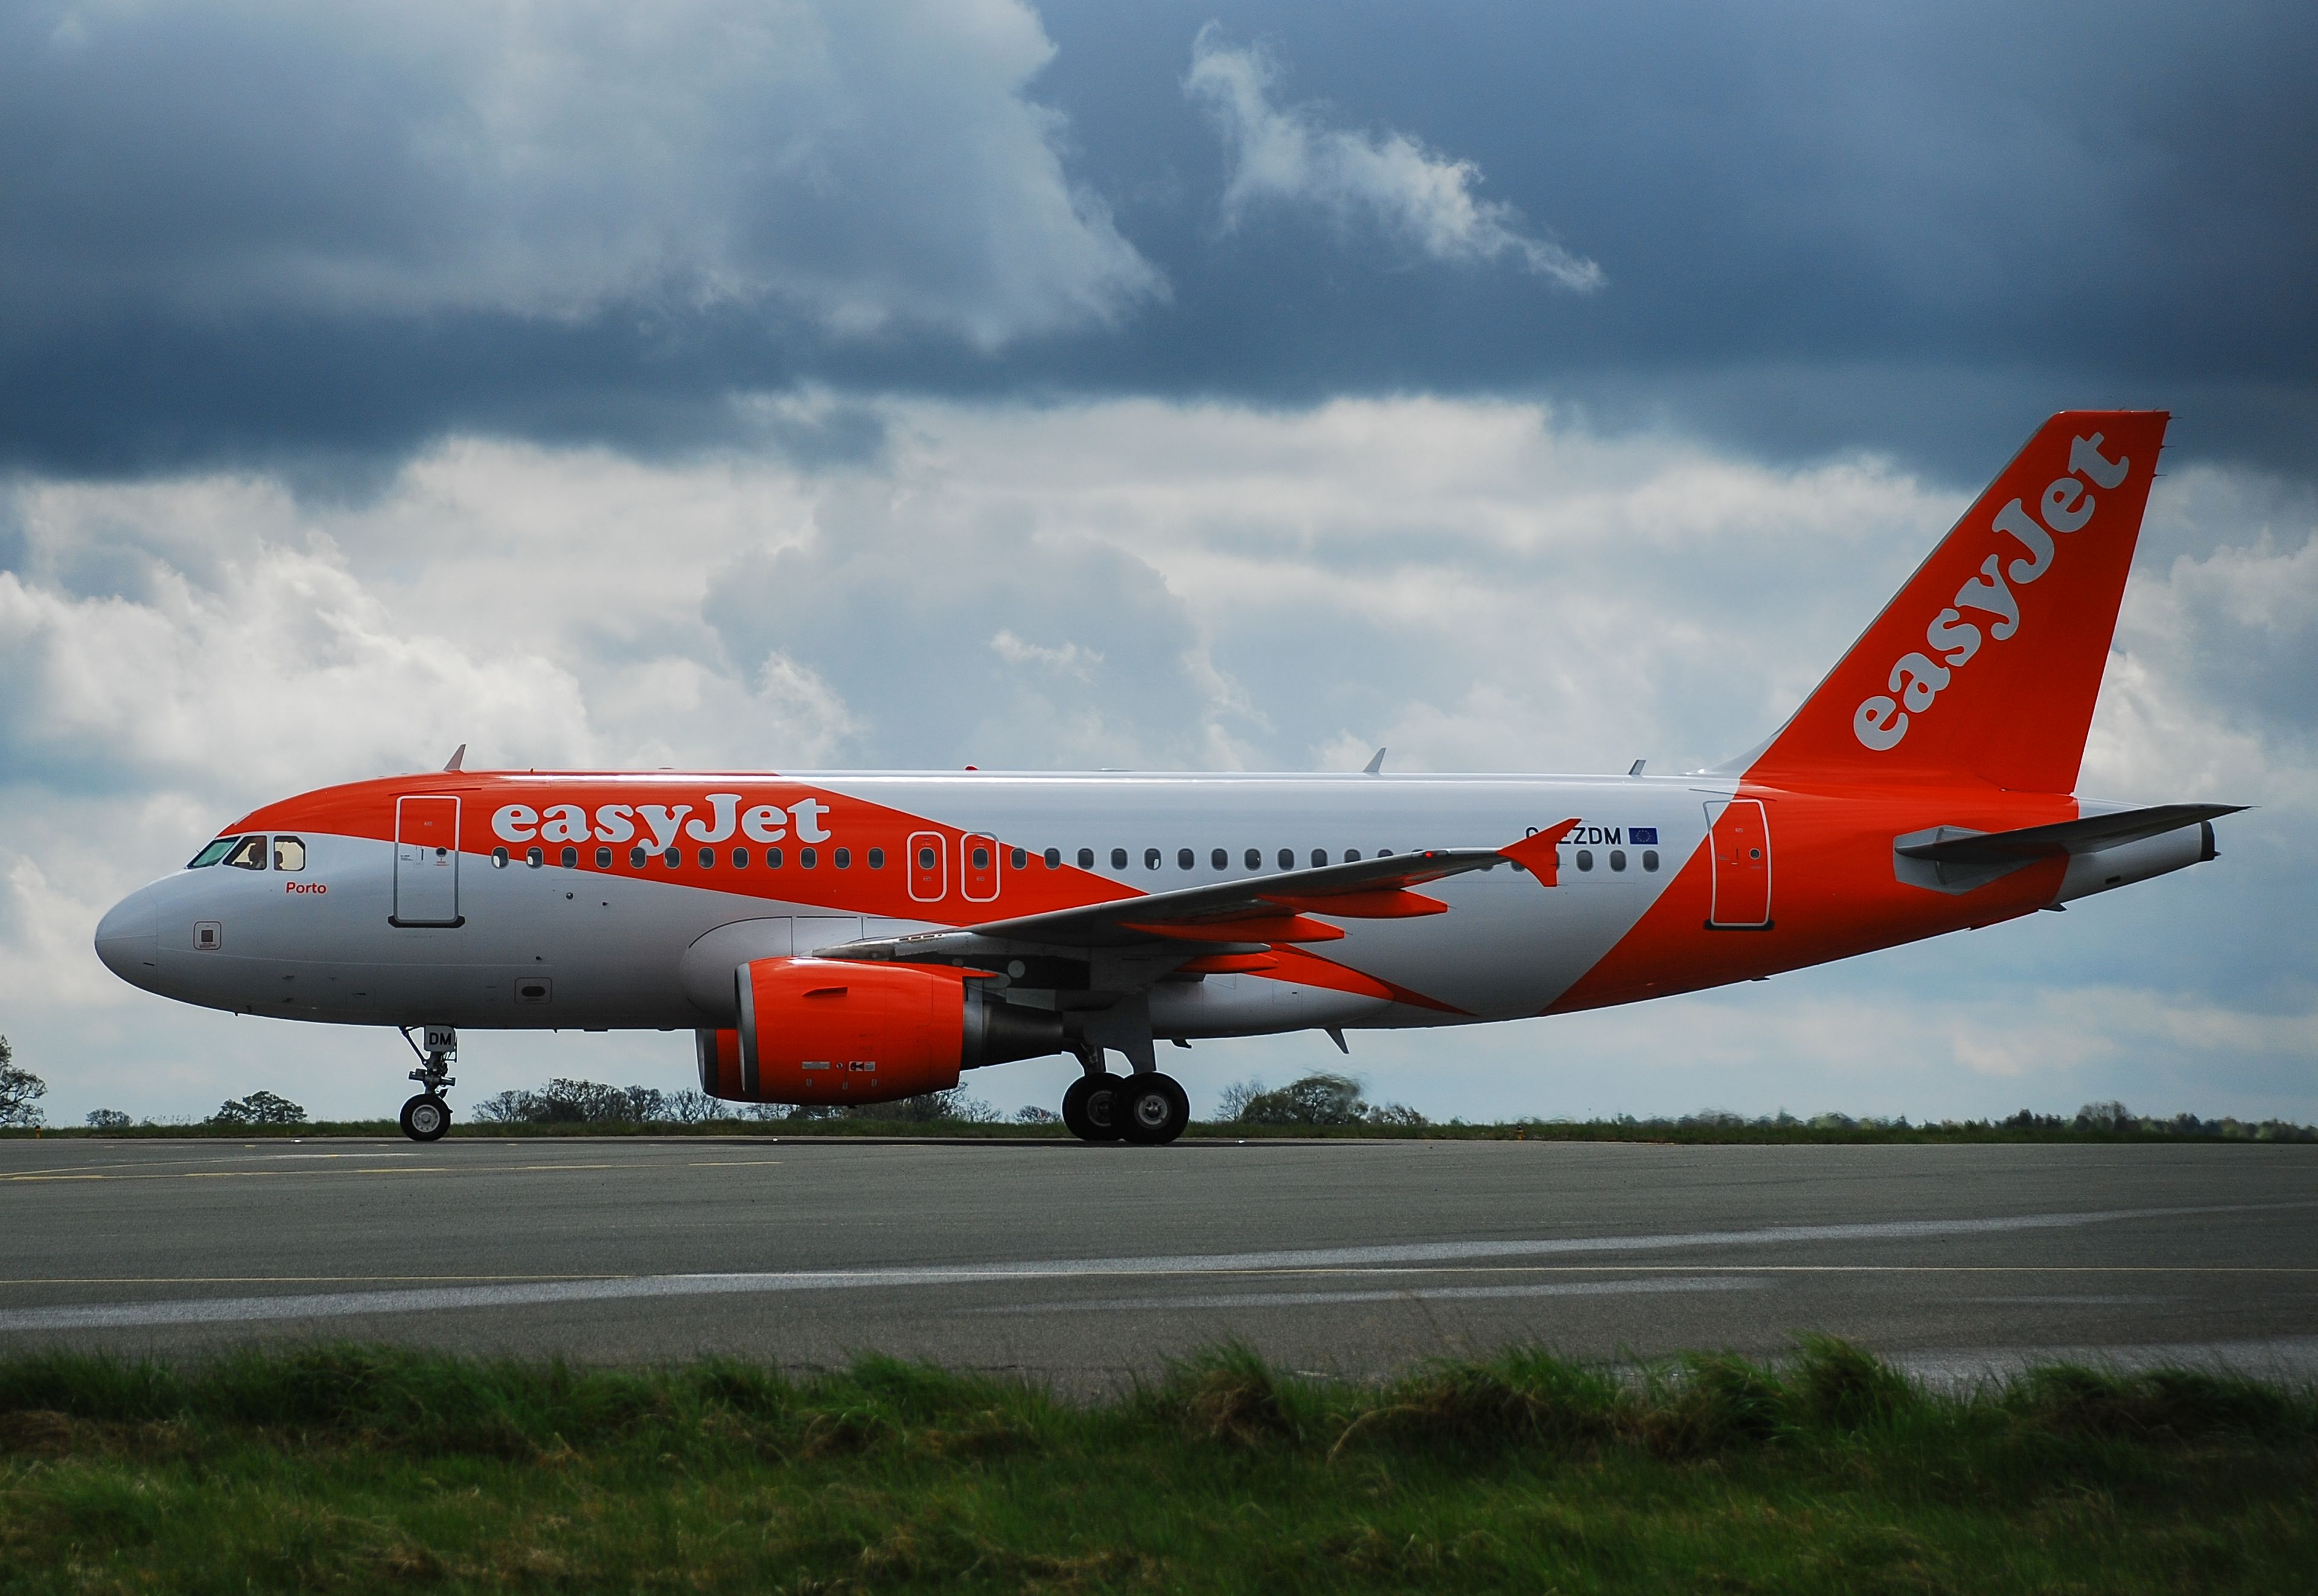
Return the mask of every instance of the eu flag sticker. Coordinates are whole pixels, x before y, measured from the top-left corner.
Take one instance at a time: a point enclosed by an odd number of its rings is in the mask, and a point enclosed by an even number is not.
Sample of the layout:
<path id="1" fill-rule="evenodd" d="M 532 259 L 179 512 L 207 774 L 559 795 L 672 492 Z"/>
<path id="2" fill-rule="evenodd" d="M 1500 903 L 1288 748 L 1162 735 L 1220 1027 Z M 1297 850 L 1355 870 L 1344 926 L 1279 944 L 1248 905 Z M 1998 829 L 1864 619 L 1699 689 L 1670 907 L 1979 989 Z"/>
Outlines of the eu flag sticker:
<path id="1" fill-rule="evenodd" d="M 1628 831 L 1629 841 L 1634 846 L 1656 846 L 1658 841 L 1658 829 L 1654 828 L 1629 827 Z"/>

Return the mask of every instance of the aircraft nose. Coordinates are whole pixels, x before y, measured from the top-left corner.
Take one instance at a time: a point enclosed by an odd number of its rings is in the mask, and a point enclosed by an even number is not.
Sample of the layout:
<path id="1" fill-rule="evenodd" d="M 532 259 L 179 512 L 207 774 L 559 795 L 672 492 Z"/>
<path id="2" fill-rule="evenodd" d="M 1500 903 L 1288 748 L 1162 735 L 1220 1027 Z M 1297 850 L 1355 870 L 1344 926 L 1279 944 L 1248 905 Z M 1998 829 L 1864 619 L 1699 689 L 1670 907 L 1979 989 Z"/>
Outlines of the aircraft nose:
<path id="1" fill-rule="evenodd" d="M 154 889 L 148 886 L 130 894 L 103 916 L 95 930 L 94 944 L 99 959 L 116 975 L 133 985 L 150 990 L 158 979 L 157 937 L 157 906 Z"/>

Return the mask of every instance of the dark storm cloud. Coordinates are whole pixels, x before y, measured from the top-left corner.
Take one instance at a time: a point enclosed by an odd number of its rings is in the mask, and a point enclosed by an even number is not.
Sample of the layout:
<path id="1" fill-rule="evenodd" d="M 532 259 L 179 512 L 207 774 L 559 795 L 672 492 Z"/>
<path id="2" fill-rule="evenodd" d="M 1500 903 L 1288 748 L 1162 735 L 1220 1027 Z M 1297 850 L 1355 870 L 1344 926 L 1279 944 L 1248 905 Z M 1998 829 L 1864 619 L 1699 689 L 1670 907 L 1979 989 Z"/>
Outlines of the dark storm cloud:
<path id="1" fill-rule="evenodd" d="M 1886 8 L 1228 4 L 1124 8 L 1065 0 L 1041 8 L 1046 34 L 993 0 L 990 49 L 912 44 L 927 13 L 835 6 L 816 20 L 830 47 L 709 4 L 643 45 L 575 22 L 503 62 L 454 9 L 400 12 L 394 25 L 234 6 L 124 14 L 22 8 L 0 47 L 0 459 L 63 471 L 130 471 L 217 460 L 390 457 L 461 428 L 659 452 L 755 441 L 731 394 L 798 385 L 968 395 L 1142 392 L 1297 404 L 1346 391 L 1541 392 L 1576 401 L 1610 427 L 1668 420 L 1776 457 L 1881 446 L 1957 480 L 1982 477 L 2039 411 L 2071 403 L 2170 405 L 2183 450 L 2307 474 L 2305 441 L 2318 423 L 2318 219 L 2297 175 L 2318 166 L 2318 22 L 2291 7 Z M 1372 204 L 1247 202 L 1244 158 L 1191 75 L 1193 40 L 1212 19 L 1211 47 L 1270 61 L 1264 106 L 1351 148 L 1409 145 L 1476 169 L 1469 193 L 1515 245 L 1430 253 Z M 1608 286 L 1576 294 L 1521 265 L 1520 240 L 1599 265 Z M 693 96 L 621 65 L 636 51 Z"/>

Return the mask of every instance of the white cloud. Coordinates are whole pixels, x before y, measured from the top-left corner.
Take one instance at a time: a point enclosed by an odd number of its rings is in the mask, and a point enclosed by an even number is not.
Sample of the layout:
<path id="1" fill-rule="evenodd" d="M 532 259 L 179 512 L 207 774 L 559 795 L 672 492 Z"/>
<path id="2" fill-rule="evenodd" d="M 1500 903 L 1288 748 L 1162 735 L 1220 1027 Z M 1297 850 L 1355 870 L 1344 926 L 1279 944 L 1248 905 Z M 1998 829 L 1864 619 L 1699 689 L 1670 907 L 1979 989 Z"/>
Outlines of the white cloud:
<path id="1" fill-rule="evenodd" d="M 1210 22 L 1196 36 L 1184 92 L 1208 110 L 1228 150 L 1232 169 L 1221 203 L 1226 227 L 1257 206 L 1307 206 L 1343 224 L 1363 219 L 1432 259 L 1453 262 L 1490 262 L 1507 258 L 1571 290 L 1592 291 L 1606 282 L 1600 266 L 1526 230 L 1514 207 L 1477 196 L 1482 175 L 1474 162 L 1439 156 L 1403 132 L 1378 133 L 1327 127 L 1315 106 L 1280 107 L 1271 98 L 1279 70 L 1264 51 L 1225 44 L 1218 25 Z"/>
<path id="2" fill-rule="evenodd" d="M 86 937 L 102 909 L 256 802 L 328 782 L 431 765 L 464 740 L 470 765 L 1358 767 L 1381 742 L 1393 769 L 1680 769 L 1734 754 L 1774 727 L 1954 519 L 1963 498 L 1867 458 L 1772 471 L 1664 435 L 1596 435 L 1538 405 L 1402 399 L 1277 411 L 1135 401 L 1043 408 L 912 404 L 885 410 L 893 447 L 875 462 L 809 470 L 776 457 L 647 464 L 605 453 L 453 440 L 422 457 L 369 504 L 305 504 L 274 480 L 226 475 L 125 485 L 21 480 L 1 493 L 0 698 L 0 1017 L 58 1111 L 198 1112 L 261 1084 L 330 1111 L 375 1110 L 400 1079 L 378 1037 L 191 1013 L 129 990 L 96 967 Z M 2318 642 L 2310 526 L 2296 506 L 2221 516 L 2260 488 L 2181 473 L 2161 483 L 2092 740 L 2086 790 L 2125 799 L 2211 798 L 2265 806 L 2221 823 L 2221 862 L 2053 915 L 1732 991 L 1483 1032 L 1354 1039 L 1374 1089 L 1442 1115 L 1777 1108 L 1976 1115 L 2118 1096 L 2138 1107 L 2318 1116 L 2309 1045 L 2314 759 L 2303 659 Z M 462 1068 L 486 1089 L 564 1071 L 684 1083 L 681 1038 L 476 1038 Z M 1197 1091 L 1327 1062 L 1295 1040 L 1200 1047 L 1184 1070 Z M 1051 1096 L 1056 1071 L 1023 1063 L 976 1083 L 1013 1102 Z"/>
<path id="3" fill-rule="evenodd" d="M 1063 168 L 1061 117 L 1028 96 L 1055 48 L 1020 0 L 679 0 L 642 7 L 600 0 L 540 7 L 517 0 L 359 0 L 318 11 L 256 0 L 128 5 L 88 0 L 67 9 L 44 56 L 0 76 L 0 142 L 74 150 L 75 179 L 35 185 L 1 244 L 0 270 L 42 301 L 26 315 L 135 291 L 203 314 L 283 307 L 392 315 L 472 309 L 551 318 L 588 317 L 611 302 L 689 311 L 723 303 L 858 336 L 899 324 L 932 327 L 987 347 L 1044 331 L 1109 322 L 1163 290 L 1163 281 Z"/>

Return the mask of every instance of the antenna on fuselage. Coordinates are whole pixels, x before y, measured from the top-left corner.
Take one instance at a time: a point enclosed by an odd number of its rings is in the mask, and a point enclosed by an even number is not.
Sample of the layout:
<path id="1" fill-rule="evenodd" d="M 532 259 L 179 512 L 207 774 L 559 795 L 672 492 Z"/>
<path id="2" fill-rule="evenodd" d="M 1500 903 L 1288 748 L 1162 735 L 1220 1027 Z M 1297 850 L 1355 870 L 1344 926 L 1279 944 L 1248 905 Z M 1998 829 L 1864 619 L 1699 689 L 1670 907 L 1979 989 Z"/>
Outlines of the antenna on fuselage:
<path id="1" fill-rule="evenodd" d="M 457 748 L 443 767 L 443 773 L 455 773 L 461 771 L 464 755 L 467 750 L 467 744 L 463 741 Z"/>

